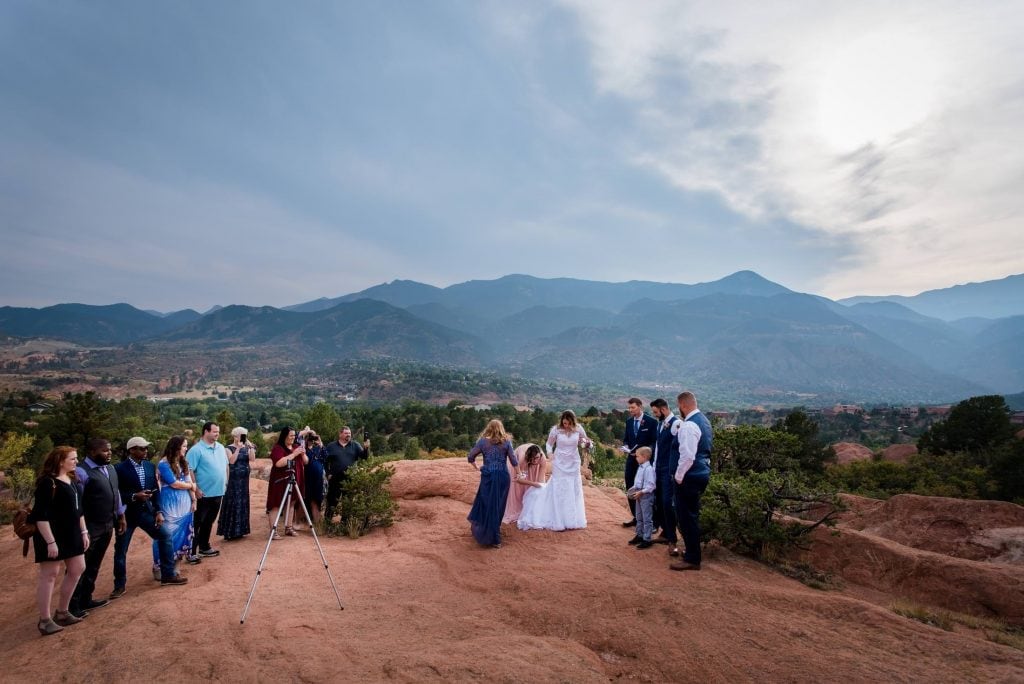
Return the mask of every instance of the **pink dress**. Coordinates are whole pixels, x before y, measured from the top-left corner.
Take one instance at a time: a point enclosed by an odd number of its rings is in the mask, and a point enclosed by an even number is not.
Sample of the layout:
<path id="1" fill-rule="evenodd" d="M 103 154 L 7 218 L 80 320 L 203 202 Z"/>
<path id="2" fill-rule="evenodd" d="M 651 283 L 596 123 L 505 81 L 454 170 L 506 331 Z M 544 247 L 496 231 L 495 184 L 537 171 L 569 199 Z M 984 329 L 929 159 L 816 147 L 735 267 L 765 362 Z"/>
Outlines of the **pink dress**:
<path id="1" fill-rule="evenodd" d="M 518 483 L 515 468 L 509 466 L 511 481 L 502 523 L 507 524 L 516 523 L 523 507 L 523 499 L 530 486 Z M 544 482 L 546 477 L 547 460 L 542 451 L 539 458 L 528 469 L 525 464 L 525 453 L 533 444 L 528 443 L 521 445 L 514 450 L 521 467 L 527 474 L 527 479 L 536 482 Z"/>

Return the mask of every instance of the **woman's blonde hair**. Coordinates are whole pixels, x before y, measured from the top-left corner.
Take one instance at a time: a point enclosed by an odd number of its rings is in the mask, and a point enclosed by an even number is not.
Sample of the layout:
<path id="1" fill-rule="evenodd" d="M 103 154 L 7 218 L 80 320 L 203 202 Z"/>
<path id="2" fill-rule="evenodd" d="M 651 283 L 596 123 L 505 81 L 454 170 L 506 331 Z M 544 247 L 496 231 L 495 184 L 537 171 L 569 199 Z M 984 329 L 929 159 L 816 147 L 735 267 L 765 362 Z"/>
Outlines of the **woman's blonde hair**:
<path id="1" fill-rule="evenodd" d="M 501 443 L 508 440 L 508 436 L 501 421 L 495 418 L 489 422 L 479 437 L 482 439 L 487 439 L 494 443 Z"/>

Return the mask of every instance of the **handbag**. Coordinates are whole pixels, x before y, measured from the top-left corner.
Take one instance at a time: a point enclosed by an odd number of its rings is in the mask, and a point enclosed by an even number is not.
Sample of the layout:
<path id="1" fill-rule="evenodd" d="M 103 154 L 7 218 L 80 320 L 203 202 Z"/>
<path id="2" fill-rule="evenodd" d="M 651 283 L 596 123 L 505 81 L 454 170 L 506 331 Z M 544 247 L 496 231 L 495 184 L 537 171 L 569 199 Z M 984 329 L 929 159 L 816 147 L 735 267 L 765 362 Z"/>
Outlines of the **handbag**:
<path id="1" fill-rule="evenodd" d="M 27 557 L 30 540 L 38 530 L 37 524 L 32 518 L 33 508 L 26 503 L 16 512 L 12 522 L 12 526 L 15 534 L 18 538 L 23 540 L 23 548 L 22 546 L 23 557 Z M 56 493 L 56 482 L 51 477 L 52 487 L 51 497 Z"/>

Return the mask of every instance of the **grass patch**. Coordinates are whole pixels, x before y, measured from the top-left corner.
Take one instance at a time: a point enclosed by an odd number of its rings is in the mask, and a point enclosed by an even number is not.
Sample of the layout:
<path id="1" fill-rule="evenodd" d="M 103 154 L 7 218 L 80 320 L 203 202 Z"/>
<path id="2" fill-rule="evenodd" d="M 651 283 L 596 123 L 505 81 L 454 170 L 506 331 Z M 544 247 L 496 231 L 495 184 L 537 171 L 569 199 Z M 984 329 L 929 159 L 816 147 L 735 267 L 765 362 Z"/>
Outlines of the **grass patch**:
<path id="1" fill-rule="evenodd" d="M 899 598 L 891 604 L 891 608 L 895 613 L 947 631 L 952 631 L 958 625 L 969 629 L 982 631 L 987 640 L 1024 651 L 1024 629 L 1010 626 L 1001 620 L 960 613 L 939 608 L 933 608 Z"/>

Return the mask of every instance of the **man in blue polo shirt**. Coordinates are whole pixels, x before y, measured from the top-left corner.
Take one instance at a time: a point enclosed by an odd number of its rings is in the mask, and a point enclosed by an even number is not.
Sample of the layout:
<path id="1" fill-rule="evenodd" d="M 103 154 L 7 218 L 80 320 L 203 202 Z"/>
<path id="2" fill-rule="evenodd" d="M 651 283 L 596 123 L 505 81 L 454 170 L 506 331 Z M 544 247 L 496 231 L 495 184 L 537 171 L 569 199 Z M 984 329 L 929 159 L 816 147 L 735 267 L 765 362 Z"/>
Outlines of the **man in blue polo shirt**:
<path id="1" fill-rule="evenodd" d="M 204 423 L 202 438 L 188 450 L 186 456 L 189 466 L 195 477 L 198 489 L 196 510 L 194 514 L 194 523 L 195 531 L 192 550 L 192 554 L 206 557 L 219 556 L 219 550 L 210 547 L 210 537 L 221 506 L 222 498 L 225 493 L 228 476 L 228 458 L 224 447 L 217 441 L 219 436 L 219 426 L 211 422 Z"/>

